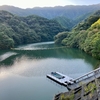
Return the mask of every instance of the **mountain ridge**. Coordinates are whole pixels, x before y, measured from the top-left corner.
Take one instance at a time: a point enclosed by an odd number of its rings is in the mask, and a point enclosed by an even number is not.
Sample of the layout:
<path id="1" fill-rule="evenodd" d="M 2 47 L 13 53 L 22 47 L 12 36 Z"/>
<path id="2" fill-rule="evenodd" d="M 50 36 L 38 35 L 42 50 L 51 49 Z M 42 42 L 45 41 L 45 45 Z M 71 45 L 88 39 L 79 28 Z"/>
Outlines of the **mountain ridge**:
<path id="1" fill-rule="evenodd" d="M 89 16 L 96 11 L 100 9 L 100 4 L 96 4 L 94 5 L 71 5 L 63 6 L 47 7 L 40 7 L 28 8 L 24 9 L 12 6 L 0 6 L 0 10 L 5 10 L 14 14 L 18 16 L 22 16 L 25 17 L 31 15 L 36 15 L 49 19 L 53 19 L 57 21 L 62 27 L 69 28 L 70 31 L 75 25 L 76 25 L 80 22 L 85 19 Z M 69 22 L 68 20 L 69 18 Z M 65 19 L 65 23 L 64 21 Z"/>
<path id="2" fill-rule="evenodd" d="M 97 57 L 95 58 L 100 59 L 100 10 L 96 12 L 85 20 L 79 23 L 72 31 L 68 32 L 64 32 L 60 33 L 55 36 L 55 42 L 58 44 L 66 45 L 67 47 L 78 48 L 93 56 L 93 57 Z"/>
<path id="3" fill-rule="evenodd" d="M 17 15 L 22 16 L 26 16 L 31 15 L 33 14 L 38 15 L 42 17 L 44 17 L 50 19 L 60 16 L 64 16 L 68 18 L 72 18 L 72 19 L 76 18 L 81 15 L 84 14 L 88 13 L 93 12 L 100 9 L 100 4 L 96 4 L 94 5 L 90 5 L 88 6 L 86 5 L 84 6 L 85 5 L 81 6 L 77 5 L 79 6 L 70 5 L 64 6 L 48 7 L 37 7 L 24 9 L 17 7 L 11 6 L 7 6 L 3 5 L 5 6 L 0 6 L 0 10 L 5 10 Z"/>
<path id="4" fill-rule="evenodd" d="M 0 49 L 8 49 L 12 48 L 16 45 L 32 43 L 38 42 L 51 41 L 52 41 L 54 36 L 60 32 L 65 30 L 66 29 L 62 28 L 60 24 L 55 21 L 51 20 L 49 20 L 49 19 L 34 15 L 29 16 L 25 17 L 22 17 L 16 16 L 6 11 L 0 11 Z"/>

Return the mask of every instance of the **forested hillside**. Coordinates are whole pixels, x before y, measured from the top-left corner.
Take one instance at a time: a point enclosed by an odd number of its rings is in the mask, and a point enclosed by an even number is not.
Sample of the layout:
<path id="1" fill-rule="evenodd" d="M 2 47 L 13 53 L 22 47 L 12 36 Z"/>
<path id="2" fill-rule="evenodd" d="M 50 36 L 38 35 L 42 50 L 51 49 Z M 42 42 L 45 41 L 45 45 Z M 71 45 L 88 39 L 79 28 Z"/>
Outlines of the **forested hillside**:
<path id="1" fill-rule="evenodd" d="M 75 25 L 74 21 L 65 17 L 57 17 L 52 20 L 54 20 L 58 22 L 61 26 L 70 30 L 71 30 L 74 25 Z"/>
<path id="2" fill-rule="evenodd" d="M 6 11 L 0 11 L 0 49 L 9 49 L 15 46 L 16 45 L 31 43 L 46 41 L 50 41 L 54 39 L 52 38 L 59 32 L 61 32 L 65 30 L 65 28 L 62 28 L 61 25 L 60 25 L 55 21 L 49 20 L 45 18 L 40 17 L 35 15 L 33 15 L 26 17 L 19 17 L 12 14 Z"/>
<path id="3" fill-rule="evenodd" d="M 100 9 L 100 4 L 94 4 L 96 5 L 91 5 L 87 6 L 83 5 L 85 6 L 75 6 L 71 5 L 63 6 L 49 7 L 38 7 L 32 8 L 22 9 L 17 7 L 11 6 L 5 6 L 7 5 L 3 6 L 0 6 L 0 10 L 5 10 L 10 12 L 19 16 L 24 16 L 33 15 L 33 14 L 41 16 L 45 18 L 52 19 L 57 17 L 60 16 L 66 17 L 70 19 L 75 19 L 88 13 L 90 13 L 96 11 Z"/>
<path id="4" fill-rule="evenodd" d="M 96 11 L 100 9 L 100 4 L 94 4 L 96 5 L 82 6 L 74 6 L 72 5 L 64 6 L 48 7 L 41 7 L 43 8 L 39 7 L 32 8 L 22 9 L 17 7 L 9 6 L 0 6 L 0 10 L 5 10 L 10 12 L 16 15 L 21 16 L 26 16 L 35 14 L 36 15 L 49 19 L 54 19 L 60 23 L 58 24 L 60 24 L 64 27 L 69 28 L 70 30 L 77 24 L 89 16 Z"/>
<path id="5" fill-rule="evenodd" d="M 83 21 L 76 26 L 71 32 L 65 32 L 59 33 L 59 34 L 55 36 L 55 42 L 60 44 L 65 45 L 69 47 L 79 48 L 90 54 L 95 57 L 99 59 L 100 59 L 100 10 L 99 10 L 84 21 Z"/>

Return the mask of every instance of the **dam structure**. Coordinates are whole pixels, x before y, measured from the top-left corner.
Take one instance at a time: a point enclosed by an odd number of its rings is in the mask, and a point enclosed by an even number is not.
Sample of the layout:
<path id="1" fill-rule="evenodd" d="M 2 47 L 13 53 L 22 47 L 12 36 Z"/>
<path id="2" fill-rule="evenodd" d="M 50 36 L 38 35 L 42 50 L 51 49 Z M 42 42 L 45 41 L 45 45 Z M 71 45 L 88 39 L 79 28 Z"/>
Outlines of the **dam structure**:
<path id="1" fill-rule="evenodd" d="M 56 95 L 55 94 L 54 100 L 100 100 L 100 67 L 86 74 L 75 79 L 73 80 L 76 81 L 72 84 L 68 84 L 67 87 L 69 91 L 68 92 L 64 92 L 63 94 L 63 92 Z"/>

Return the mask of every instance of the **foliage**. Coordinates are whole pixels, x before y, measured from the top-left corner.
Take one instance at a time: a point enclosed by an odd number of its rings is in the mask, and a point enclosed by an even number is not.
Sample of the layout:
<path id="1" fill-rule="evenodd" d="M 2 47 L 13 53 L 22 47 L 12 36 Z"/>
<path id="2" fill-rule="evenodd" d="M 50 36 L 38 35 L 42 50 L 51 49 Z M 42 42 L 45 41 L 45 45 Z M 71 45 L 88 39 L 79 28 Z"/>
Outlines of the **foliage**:
<path id="1" fill-rule="evenodd" d="M 88 85 L 84 86 L 84 90 L 85 94 L 89 92 L 91 92 L 93 94 L 96 89 L 96 85 L 95 82 L 90 82 Z"/>
<path id="2" fill-rule="evenodd" d="M 63 39 L 67 37 L 67 32 L 63 32 L 61 33 L 60 33 L 54 37 L 56 45 L 57 44 L 63 44 L 61 43 Z"/>
<path id="3" fill-rule="evenodd" d="M 84 21 L 80 23 L 70 32 L 66 32 L 65 34 L 67 34 L 65 38 L 63 40 L 62 39 L 60 43 L 69 47 L 79 48 L 83 50 L 93 56 L 99 59 L 100 59 L 100 10 L 98 11 Z M 60 33 L 58 34 L 54 37 L 58 37 L 58 38 L 54 38 L 56 39 L 55 41 L 59 40 L 61 36 L 59 37 L 59 34 L 62 34 Z"/>
<path id="4" fill-rule="evenodd" d="M 9 49 L 15 46 L 16 45 L 23 44 L 32 43 L 36 42 L 49 41 L 53 40 L 54 36 L 58 33 L 63 31 L 67 29 L 61 27 L 61 25 L 57 23 L 58 22 L 52 20 L 48 20 L 48 19 L 33 15 L 32 16 L 24 17 L 19 17 L 12 14 L 6 11 L 0 11 L 0 49 Z"/>
<path id="5" fill-rule="evenodd" d="M 69 95 L 65 95 L 63 94 L 60 96 L 60 100 L 74 100 L 74 94 L 73 93 Z"/>
<path id="6" fill-rule="evenodd" d="M 57 17 L 53 19 L 55 20 L 63 27 L 68 29 L 69 30 L 73 29 L 71 28 L 77 23 L 74 23 L 74 20 L 68 18 L 63 16 L 59 16 L 61 17 Z"/>
<path id="7" fill-rule="evenodd" d="M 14 46 L 14 42 L 13 39 L 10 38 L 2 32 L 0 32 L 0 48 L 3 49 L 9 49 L 13 47 Z"/>
<path id="8" fill-rule="evenodd" d="M 16 15 L 21 16 L 27 16 L 32 15 L 34 14 L 45 18 L 52 19 L 56 20 L 59 24 L 65 28 L 68 28 L 66 29 L 70 30 L 79 23 L 85 19 L 89 16 L 96 11 L 100 9 L 100 4 L 95 4 L 97 5 L 82 6 L 75 6 L 69 5 L 71 6 L 67 6 L 61 7 L 63 6 L 51 7 L 47 7 L 39 8 L 39 7 L 27 9 L 23 9 L 11 6 L 0 6 L 0 10 L 5 10 L 10 12 Z"/>

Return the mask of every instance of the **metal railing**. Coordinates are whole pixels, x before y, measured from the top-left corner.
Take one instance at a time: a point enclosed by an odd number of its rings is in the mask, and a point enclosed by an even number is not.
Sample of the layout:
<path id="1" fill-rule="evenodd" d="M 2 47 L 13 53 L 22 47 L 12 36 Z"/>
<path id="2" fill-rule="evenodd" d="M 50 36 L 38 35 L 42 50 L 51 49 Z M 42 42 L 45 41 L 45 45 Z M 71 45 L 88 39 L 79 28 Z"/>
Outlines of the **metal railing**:
<path id="1" fill-rule="evenodd" d="M 79 77 L 74 80 L 76 83 L 81 81 L 85 79 L 90 77 L 95 76 L 98 74 L 100 74 L 99 71 L 100 73 L 100 66 L 99 68 L 90 72 L 86 74 L 81 76 L 82 77 Z"/>

